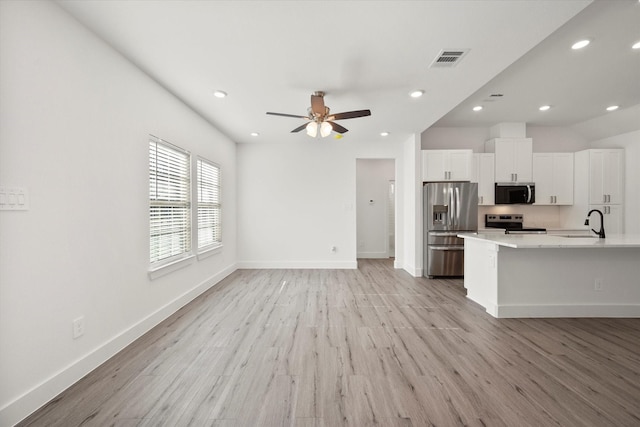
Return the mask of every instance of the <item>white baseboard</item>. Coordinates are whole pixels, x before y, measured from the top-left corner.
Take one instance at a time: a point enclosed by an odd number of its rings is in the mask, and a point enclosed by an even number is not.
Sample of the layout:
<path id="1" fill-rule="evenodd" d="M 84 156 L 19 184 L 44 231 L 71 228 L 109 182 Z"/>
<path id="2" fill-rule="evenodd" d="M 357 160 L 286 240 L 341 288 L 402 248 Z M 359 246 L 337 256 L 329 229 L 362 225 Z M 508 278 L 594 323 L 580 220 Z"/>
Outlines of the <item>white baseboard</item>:
<path id="1" fill-rule="evenodd" d="M 184 306 L 238 269 L 235 264 L 228 267 L 199 284 L 114 337 L 53 375 L 0 409 L 0 427 L 13 426 L 31 414 L 113 356 Z"/>
<path id="2" fill-rule="evenodd" d="M 628 304 L 586 304 L 581 305 L 498 305 L 492 310 L 487 309 L 487 312 L 497 318 L 518 318 L 573 317 L 597 317 L 620 318 L 636 318 L 640 317 L 640 305 Z"/>
<path id="3" fill-rule="evenodd" d="M 238 269 L 357 269 L 357 261 L 241 261 L 236 264 Z"/>
<path id="4" fill-rule="evenodd" d="M 394 262 L 394 268 L 398 269 L 402 269 L 409 273 L 411 276 L 416 277 L 422 277 L 423 273 L 423 269 L 410 265 L 402 265 L 399 263 Z"/>
<path id="5" fill-rule="evenodd" d="M 388 259 L 389 257 L 388 253 L 384 252 L 358 252 L 357 254 L 357 258 L 368 259 Z"/>

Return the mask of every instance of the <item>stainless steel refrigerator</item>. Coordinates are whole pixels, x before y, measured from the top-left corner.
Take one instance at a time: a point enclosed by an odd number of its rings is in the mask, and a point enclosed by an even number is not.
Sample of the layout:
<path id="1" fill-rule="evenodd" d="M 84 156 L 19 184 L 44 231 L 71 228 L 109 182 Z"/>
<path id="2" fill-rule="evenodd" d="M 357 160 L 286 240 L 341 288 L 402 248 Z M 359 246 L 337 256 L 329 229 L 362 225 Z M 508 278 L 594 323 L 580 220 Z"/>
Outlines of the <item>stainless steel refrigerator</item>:
<path id="1" fill-rule="evenodd" d="M 476 232 L 478 225 L 478 194 L 477 183 L 461 182 L 434 182 L 424 184 L 423 189 L 424 235 L 424 258 L 423 269 L 425 277 L 446 276 L 464 276 L 464 241 L 456 235 L 465 232 Z"/>

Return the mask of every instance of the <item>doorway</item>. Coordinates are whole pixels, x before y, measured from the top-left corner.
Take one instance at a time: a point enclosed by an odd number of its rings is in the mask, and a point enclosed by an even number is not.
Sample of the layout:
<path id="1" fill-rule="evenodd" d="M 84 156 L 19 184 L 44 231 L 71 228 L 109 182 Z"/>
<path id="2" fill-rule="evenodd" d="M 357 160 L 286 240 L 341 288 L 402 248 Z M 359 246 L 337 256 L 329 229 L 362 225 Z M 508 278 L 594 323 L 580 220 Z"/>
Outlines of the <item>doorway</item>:
<path id="1" fill-rule="evenodd" d="M 391 258 L 395 256 L 395 212 L 396 206 L 395 159 L 356 159 L 356 184 L 357 258 Z"/>

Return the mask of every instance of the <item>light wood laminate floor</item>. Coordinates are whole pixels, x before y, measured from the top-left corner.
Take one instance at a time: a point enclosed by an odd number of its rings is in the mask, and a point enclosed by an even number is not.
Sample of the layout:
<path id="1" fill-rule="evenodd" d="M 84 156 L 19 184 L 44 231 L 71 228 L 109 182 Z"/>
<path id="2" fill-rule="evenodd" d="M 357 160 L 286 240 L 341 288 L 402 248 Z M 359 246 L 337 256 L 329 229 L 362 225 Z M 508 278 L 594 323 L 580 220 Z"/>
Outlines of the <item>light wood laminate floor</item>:
<path id="1" fill-rule="evenodd" d="M 640 319 L 494 319 L 467 298 L 461 280 L 430 280 L 412 277 L 403 271 L 394 270 L 390 260 L 359 260 L 359 270 L 243 270 L 237 271 L 104 364 L 21 424 L 25 426 L 369 426 L 640 426 Z"/>

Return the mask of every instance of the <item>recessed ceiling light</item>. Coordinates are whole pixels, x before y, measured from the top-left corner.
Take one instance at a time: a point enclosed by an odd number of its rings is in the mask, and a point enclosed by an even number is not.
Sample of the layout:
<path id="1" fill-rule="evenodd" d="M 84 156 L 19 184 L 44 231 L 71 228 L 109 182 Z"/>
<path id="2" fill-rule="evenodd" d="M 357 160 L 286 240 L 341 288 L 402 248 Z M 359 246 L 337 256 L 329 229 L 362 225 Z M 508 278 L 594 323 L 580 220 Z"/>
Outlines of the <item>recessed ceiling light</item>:
<path id="1" fill-rule="evenodd" d="M 550 109 L 552 107 L 548 105 L 544 105 L 538 108 L 540 109 L 538 110 L 542 111 L 546 111 Z"/>
<path id="2" fill-rule="evenodd" d="M 411 92 L 410 95 L 413 98 L 417 98 L 421 97 L 424 93 L 424 90 L 418 90 Z"/>
<path id="3" fill-rule="evenodd" d="M 260 136 L 259 135 L 259 133 L 255 132 L 251 132 L 251 133 L 250 135 L 254 137 Z"/>
<path id="4" fill-rule="evenodd" d="M 577 42 L 573 44 L 571 48 L 575 50 L 584 48 L 585 47 L 590 43 L 590 40 L 586 39 Z"/>
<path id="5" fill-rule="evenodd" d="M 225 98 L 227 95 L 227 93 L 221 90 L 215 90 L 213 93 L 215 97 L 220 98 Z"/>
<path id="6" fill-rule="evenodd" d="M 620 107 L 617 105 L 613 105 L 608 107 L 605 109 L 608 111 L 614 111 L 618 109 Z"/>
<path id="7" fill-rule="evenodd" d="M 640 49 L 640 41 L 637 42 L 632 45 L 632 49 Z"/>
<path id="8" fill-rule="evenodd" d="M 475 106 L 474 108 L 473 106 L 473 111 L 480 111 L 484 108 L 481 106 Z"/>
<path id="9" fill-rule="evenodd" d="M 384 131 L 380 133 L 380 137 L 381 136 L 385 137 L 389 135 L 389 132 Z"/>

